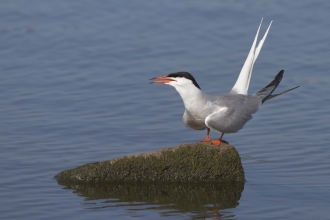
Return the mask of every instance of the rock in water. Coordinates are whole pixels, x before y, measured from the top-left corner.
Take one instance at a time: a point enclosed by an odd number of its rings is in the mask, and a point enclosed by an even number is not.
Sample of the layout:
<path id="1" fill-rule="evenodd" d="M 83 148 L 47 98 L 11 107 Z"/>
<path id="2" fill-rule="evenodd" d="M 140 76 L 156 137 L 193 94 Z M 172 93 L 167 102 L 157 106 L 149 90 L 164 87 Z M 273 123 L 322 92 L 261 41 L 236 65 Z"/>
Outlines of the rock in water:
<path id="1" fill-rule="evenodd" d="M 212 145 L 208 143 L 196 143 L 194 144 L 184 144 L 173 147 L 165 148 L 155 152 L 131 155 L 105 161 L 86 164 L 70 170 L 66 170 L 61 172 L 55 176 L 58 180 L 74 182 L 95 182 L 118 181 L 160 181 L 183 182 L 197 182 L 204 181 L 208 182 L 229 181 L 245 181 L 244 172 L 238 152 L 234 147 L 223 142 L 220 147 Z"/>

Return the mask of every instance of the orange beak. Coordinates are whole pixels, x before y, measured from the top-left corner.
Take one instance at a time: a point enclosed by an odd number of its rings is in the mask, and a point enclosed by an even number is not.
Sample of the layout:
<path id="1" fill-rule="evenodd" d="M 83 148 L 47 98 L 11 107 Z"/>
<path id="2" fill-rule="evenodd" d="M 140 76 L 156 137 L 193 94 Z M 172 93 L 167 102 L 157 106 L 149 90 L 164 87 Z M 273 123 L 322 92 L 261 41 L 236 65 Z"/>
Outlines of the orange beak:
<path id="1" fill-rule="evenodd" d="M 166 76 L 159 76 L 155 77 L 149 80 L 155 80 L 152 82 L 149 83 L 151 84 L 164 84 L 168 83 L 172 81 L 177 81 L 175 80 L 174 80 Z"/>

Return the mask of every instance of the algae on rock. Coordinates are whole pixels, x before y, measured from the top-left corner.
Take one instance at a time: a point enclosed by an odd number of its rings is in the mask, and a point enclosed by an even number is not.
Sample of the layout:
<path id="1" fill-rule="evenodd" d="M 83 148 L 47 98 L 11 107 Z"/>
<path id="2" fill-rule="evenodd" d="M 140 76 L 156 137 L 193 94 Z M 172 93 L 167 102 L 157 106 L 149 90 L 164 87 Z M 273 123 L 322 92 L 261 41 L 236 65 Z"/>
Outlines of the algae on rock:
<path id="1" fill-rule="evenodd" d="M 244 172 L 238 152 L 234 147 L 223 142 L 220 147 L 212 145 L 208 143 L 197 143 L 195 144 L 183 144 L 175 147 L 165 148 L 155 152 L 150 153 L 136 154 L 110 160 L 99 162 L 91 163 L 69 170 L 63 171 L 56 175 L 57 179 L 62 181 L 85 182 L 125 181 L 149 181 L 196 182 L 204 181 L 208 182 L 229 181 L 245 181 L 244 176 Z"/>

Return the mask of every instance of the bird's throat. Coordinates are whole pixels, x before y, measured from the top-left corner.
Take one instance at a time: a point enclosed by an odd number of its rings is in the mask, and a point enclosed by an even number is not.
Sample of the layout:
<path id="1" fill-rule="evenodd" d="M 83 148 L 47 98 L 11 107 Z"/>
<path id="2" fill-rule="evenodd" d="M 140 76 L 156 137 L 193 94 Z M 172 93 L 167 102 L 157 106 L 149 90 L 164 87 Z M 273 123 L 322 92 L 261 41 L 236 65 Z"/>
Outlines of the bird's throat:
<path id="1" fill-rule="evenodd" d="M 180 95 L 183 101 L 185 107 L 188 111 L 193 112 L 205 105 L 206 101 L 204 93 L 199 89 L 195 87 L 185 88 L 176 87 L 176 89 Z"/>

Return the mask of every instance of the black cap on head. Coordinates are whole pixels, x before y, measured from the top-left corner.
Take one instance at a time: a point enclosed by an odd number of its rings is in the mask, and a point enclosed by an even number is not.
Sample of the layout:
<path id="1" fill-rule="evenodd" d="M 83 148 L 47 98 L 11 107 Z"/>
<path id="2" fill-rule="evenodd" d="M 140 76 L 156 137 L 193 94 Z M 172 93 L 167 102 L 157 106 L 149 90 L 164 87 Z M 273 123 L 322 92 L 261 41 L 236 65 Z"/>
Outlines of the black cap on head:
<path id="1" fill-rule="evenodd" d="M 175 73 L 171 73 L 166 76 L 169 77 L 178 77 L 185 78 L 191 80 L 196 87 L 200 89 L 201 89 L 195 79 L 190 73 L 186 72 L 177 72 Z"/>

